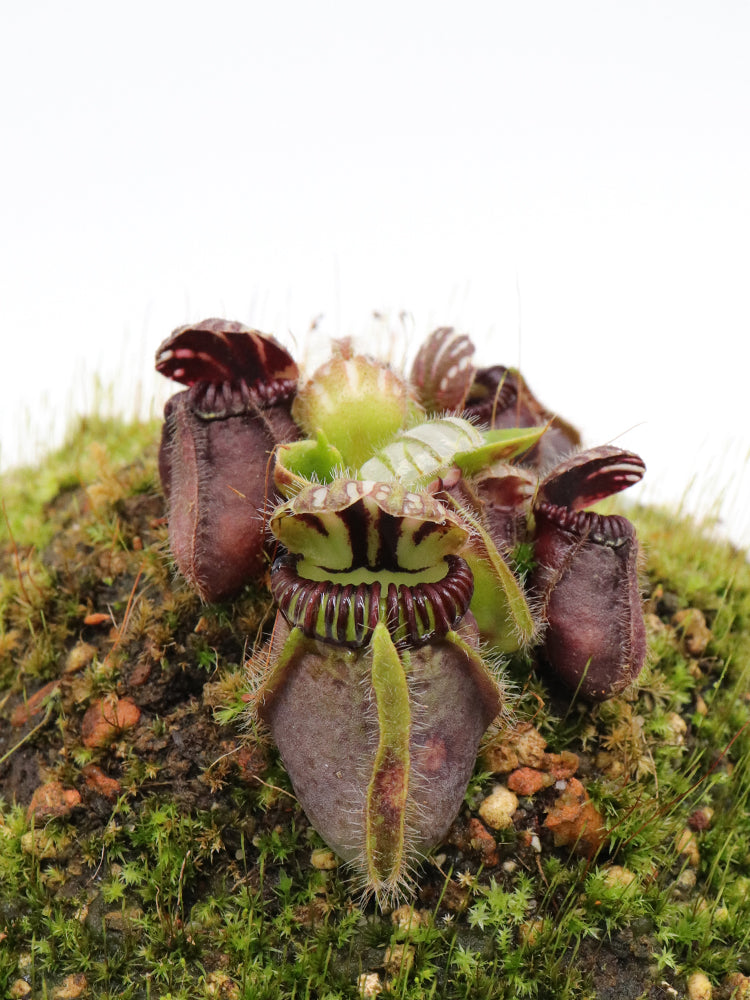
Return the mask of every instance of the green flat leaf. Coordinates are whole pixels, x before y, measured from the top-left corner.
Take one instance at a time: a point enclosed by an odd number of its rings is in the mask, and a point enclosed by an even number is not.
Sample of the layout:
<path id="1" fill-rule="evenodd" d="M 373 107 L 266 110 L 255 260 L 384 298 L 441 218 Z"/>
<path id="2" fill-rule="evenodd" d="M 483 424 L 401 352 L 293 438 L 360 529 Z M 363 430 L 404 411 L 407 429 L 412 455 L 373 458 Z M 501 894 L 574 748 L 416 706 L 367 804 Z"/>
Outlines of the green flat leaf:
<path id="1" fill-rule="evenodd" d="M 410 772 L 410 756 L 409 743 L 411 720 L 408 688 L 402 662 L 385 625 L 381 621 L 374 629 L 372 641 L 372 683 L 377 705 L 379 732 L 379 741 L 367 794 L 366 815 L 366 852 L 369 878 L 376 891 L 387 891 L 402 879 L 405 859 L 405 821 Z"/>
<path id="2" fill-rule="evenodd" d="M 343 468 L 344 462 L 341 454 L 337 448 L 329 442 L 323 431 L 319 431 L 315 439 L 306 439 L 282 445 L 277 449 L 275 471 L 274 476 L 277 487 L 287 496 L 294 494 L 302 487 L 312 482 L 330 483 Z"/>
<path id="3" fill-rule="evenodd" d="M 455 453 L 453 460 L 466 476 L 476 475 L 496 461 L 510 461 L 532 448 L 541 438 L 547 428 L 543 427 L 494 429 L 484 433 L 485 444 L 473 449 Z"/>

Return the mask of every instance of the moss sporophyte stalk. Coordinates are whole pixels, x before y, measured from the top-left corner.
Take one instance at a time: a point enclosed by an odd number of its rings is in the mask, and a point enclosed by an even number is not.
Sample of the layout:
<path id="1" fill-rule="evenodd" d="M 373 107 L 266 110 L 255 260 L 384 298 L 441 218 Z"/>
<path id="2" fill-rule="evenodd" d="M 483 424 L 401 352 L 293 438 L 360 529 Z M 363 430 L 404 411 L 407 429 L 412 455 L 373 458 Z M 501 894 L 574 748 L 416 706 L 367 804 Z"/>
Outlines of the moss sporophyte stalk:
<path id="1" fill-rule="evenodd" d="M 279 616 L 268 648 L 255 656 L 254 712 L 272 733 L 299 800 L 319 834 L 358 872 L 363 889 L 384 904 L 407 892 L 416 861 L 443 838 L 461 806 L 483 733 L 503 711 L 504 699 L 497 654 L 540 645 L 540 660 L 578 695 L 596 701 L 616 695 L 638 676 L 645 658 L 645 629 L 638 588 L 638 548 L 633 527 L 623 516 L 592 513 L 584 508 L 640 480 L 645 468 L 639 456 L 612 446 L 577 453 L 578 434 L 539 405 L 517 373 L 503 368 L 474 369 L 470 339 L 441 327 L 423 345 L 408 377 L 371 357 L 355 354 L 348 342 L 335 343 L 331 359 L 300 385 L 295 360 L 273 338 L 225 321 L 212 320 L 176 331 L 157 352 L 157 368 L 189 387 L 167 403 L 159 464 L 168 507 L 170 543 L 178 567 L 206 601 L 223 598 L 262 576 L 267 551 L 273 555 L 270 581 Z M 525 551 L 528 573 L 521 573 L 518 556 Z"/>

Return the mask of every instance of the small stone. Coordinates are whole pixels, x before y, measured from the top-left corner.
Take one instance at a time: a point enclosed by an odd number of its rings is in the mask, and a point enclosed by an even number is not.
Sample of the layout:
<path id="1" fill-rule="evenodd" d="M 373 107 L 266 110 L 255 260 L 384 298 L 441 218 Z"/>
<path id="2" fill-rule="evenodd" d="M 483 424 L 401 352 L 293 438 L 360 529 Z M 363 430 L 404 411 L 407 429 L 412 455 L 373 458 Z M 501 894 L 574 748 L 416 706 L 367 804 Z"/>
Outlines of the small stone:
<path id="1" fill-rule="evenodd" d="M 122 698 L 112 695 L 103 699 L 98 699 L 89 706 L 81 722 L 81 734 L 84 745 L 89 748 L 104 747 L 124 732 L 134 727 L 140 719 L 140 710 L 130 698 Z"/>
<path id="2" fill-rule="evenodd" d="M 311 854 L 311 863 L 314 868 L 325 871 L 332 870 L 338 867 L 340 861 L 332 850 L 325 848 L 315 848 Z"/>
<path id="3" fill-rule="evenodd" d="M 692 867 L 697 868 L 700 863 L 700 853 L 698 843 L 694 833 L 687 827 L 675 837 L 675 846 L 678 853 L 686 858 L 688 864 Z"/>
<path id="4" fill-rule="evenodd" d="M 590 800 L 584 787 L 578 779 L 571 778 L 564 792 L 557 798 L 548 813 L 544 825 L 553 832 L 555 846 L 568 846 L 588 857 L 592 857 L 604 842 L 606 832 L 601 814 Z"/>
<path id="5" fill-rule="evenodd" d="M 676 895 L 686 896 L 691 893 L 695 887 L 697 880 L 696 871 L 691 868 L 685 868 L 680 873 L 673 883 L 673 888 Z"/>
<path id="6" fill-rule="evenodd" d="M 377 997 L 382 991 L 382 982 L 378 973 L 362 973 L 357 980 L 357 989 L 359 996 L 366 998 Z"/>
<path id="7" fill-rule="evenodd" d="M 56 691 L 61 681 L 57 680 L 48 683 L 35 692 L 33 695 L 24 702 L 16 707 L 11 715 L 11 725 L 18 727 L 25 725 L 34 716 L 40 713 L 46 706 L 47 699 Z"/>
<path id="8" fill-rule="evenodd" d="M 109 777 L 99 766 L 90 763 L 83 768 L 82 773 L 88 790 L 105 798 L 111 801 L 115 801 L 122 792 L 122 787 L 116 779 Z"/>
<path id="9" fill-rule="evenodd" d="M 556 781 L 573 777 L 578 769 L 580 762 L 578 755 L 569 751 L 563 751 L 559 754 L 545 753 L 541 769 L 547 773 Z"/>
<path id="10" fill-rule="evenodd" d="M 508 773 L 517 767 L 519 763 L 518 755 L 512 747 L 505 743 L 491 744 L 484 749 L 481 754 L 482 764 L 485 769 L 493 773 Z"/>
<path id="11" fill-rule="evenodd" d="M 541 767 L 544 761 L 546 742 L 539 731 L 527 722 L 518 727 L 513 742 L 520 764 L 532 767 Z"/>
<path id="12" fill-rule="evenodd" d="M 514 770 L 508 777 L 507 786 L 510 791 L 522 797 L 532 796 L 544 788 L 549 787 L 554 783 L 554 778 L 548 773 L 526 766 Z"/>
<path id="13" fill-rule="evenodd" d="M 383 964 L 386 971 L 391 975 L 408 974 L 413 965 L 415 953 L 415 947 L 409 944 L 398 944 L 390 946 L 386 949 Z"/>
<path id="14" fill-rule="evenodd" d="M 499 861 L 497 850 L 497 845 L 494 838 L 480 820 L 473 818 L 469 821 L 468 828 L 471 848 L 480 854 L 484 867 L 493 867 L 497 865 Z"/>
<path id="15" fill-rule="evenodd" d="M 684 738 L 687 731 L 687 724 L 680 714 L 671 711 L 667 716 L 667 723 L 668 731 L 667 738 L 671 738 L 671 742 L 676 745 L 682 745 L 684 742 Z"/>
<path id="16" fill-rule="evenodd" d="M 92 645 L 86 642 L 81 641 L 71 648 L 68 654 L 64 670 L 64 674 L 72 674 L 77 672 L 86 667 L 94 658 L 97 652 L 96 648 Z"/>
<path id="17" fill-rule="evenodd" d="M 518 797 L 504 785 L 496 785 L 491 793 L 480 805 L 478 811 L 481 818 L 490 828 L 498 830 L 508 828 L 513 825 L 512 817 L 518 806 Z"/>
<path id="18" fill-rule="evenodd" d="M 661 980 L 660 986 L 667 996 L 675 998 L 675 1000 L 678 1000 L 679 994 L 677 990 L 666 982 L 666 980 Z M 654 964 L 651 968 L 655 971 L 659 968 Z"/>
<path id="19" fill-rule="evenodd" d="M 697 971 L 689 976 L 687 982 L 687 990 L 688 1000 L 711 1000 L 713 993 L 712 986 L 707 976 L 703 972 Z"/>
<path id="20" fill-rule="evenodd" d="M 30 995 L 31 993 L 31 987 L 29 983 L 22 979 L 18 979 L 12 983 L 9 993 L 10 1000 L 19 1000 Z"/>
<path id="21" fill-rule="evenodd" d="M 391 920 L 395 927 L 401 931 L 406 932 L 419 927 L 429 925 L 430 919 L 429 913 L 416 910 L 410 905 L 405 904 L 394 910 L 391 914 Z"/>
<path id="22" fill-rule="evenodd" d="M 29 819 L 45 820 L 55 817 L 67 816 L 73 809 L 81 803 L 81 795 L 74 789 L 65 789 L 60 781 L 50 781 L 38 787 L 33 794 L 26 814 Z"/>
<path id="23" fill-rule="evenodd" d="M 706 623 L 705 617 L 700 609 L 694 608 L 677 611 L 672 617 L 671 623 L 681 636 L 683 646 L 688 655 L 694 657 L 699 657 L 703 655 L 711 638 L 711 632 Z"/>
<path id="24" fill-rule="evenodd" d="M 58 987 L 51 994 L 52 1000 L 76 1000 L 88 989 L 88 981 L 83 973 L 68 975 Z"/>
<path id="25" fill-rule="evenodd" d="M 728 975 L 724 981 L 724 984 L 729 991 L 728 1000 L 750 1000 L 750 978 L 738 972 Z"/>
<path id="26" fill-rule="evenodd" d="M 627 888 L 636 881 L 636 874 L 623 866 L 615 865 L 611 865 L 604 871 L 604 880 L 606 885 L 611 888 Z"/>

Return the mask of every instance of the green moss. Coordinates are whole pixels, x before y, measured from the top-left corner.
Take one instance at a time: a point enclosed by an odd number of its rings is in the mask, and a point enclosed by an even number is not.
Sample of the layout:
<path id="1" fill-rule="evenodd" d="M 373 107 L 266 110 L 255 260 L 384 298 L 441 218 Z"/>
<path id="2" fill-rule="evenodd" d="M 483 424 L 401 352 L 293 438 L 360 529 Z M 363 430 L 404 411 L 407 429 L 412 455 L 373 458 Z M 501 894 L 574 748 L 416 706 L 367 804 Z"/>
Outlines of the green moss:
<path id="1" fill-rule="evenodd" d="M 33 545 L 40 549 L 50 540 L 56 527 L 55 520 L 47 516 L 50 503 L 56 502 L 80 488 L 96 482 L 106 487 L 108 471 L 141 458 L 145 452 L 154 455 L 160 429 L 158 421 L 125 423 L 116 418 L 81 417 L 63 445 L 36 466 L 19 468 L 2 475 L 2 497 L 7 518 L 0 525 L 0 542 L 8 542 L 8 525 L 16 544 L 21 547 Z M 154 468 L 152 464 L 148 467 L 141 465 L 142 479 L 131 484 L 134 491 L 147 491 L 154 488 Z"/>
<path id="2" fill-rule="evenodd" d="M 573 751 L 581 757 L 578 775 L 608 828 L 608 841 L 591 859 L 554 843 L 544 823 L 555 789 L 522 799 L 512 828 L 491 833 L 497 856 L 481 852 L 471 821 L 495 782 L 507 780 L 480 762 L 455 829 L 418 876 L 412 928 L 369 905 L 361 911 L 345 870 L 315 867 L 312 852 L 324 846 L 297 805 L 274 749 L 243 727 L 246 655 L 273 622 L 267 592 L 250 589 L 232 604 L 203 607 L 173 574 L 156 475 L 157 427 L 88 420 L 83 422 L 64 447 L 37 468 L 4 477 L 1 487 L 14 542 L 3 525 L 0 559 L 0 786 L 0 996 L 29 983 L 32 998 L 51 996 L 71 975 L 85 975 L 89 995 L 100 997 L 356 998 L 361 975 L 378 975 L 385 996 L 416 998 L 593 998 L 627 982 L 630 997 L 653 996 L 662 981 L 683 993 L 687 975 L 700 968 L 718 985 L 732 972 L 750 973 L 750 570 L 745 555 L 666 510 L 629 509 L 644 545 L 650 660 L 636 691 L 595 707 L 567 703 L 520 656 L 508 665 L 517 690 L 516 715 L 540 731 L 552 752 Z M 141 711 L 136 725 L 114 731 L 102 742 L 87 740 L 84 718 L 106 698 L 131 700 Z M 81 800 L 52 819 L 27 811 L 33 792 L 52 783 Z M 673 615 L 682 609 L 700 609 L 710 632 L 706 649 L 691 653 Z"/>

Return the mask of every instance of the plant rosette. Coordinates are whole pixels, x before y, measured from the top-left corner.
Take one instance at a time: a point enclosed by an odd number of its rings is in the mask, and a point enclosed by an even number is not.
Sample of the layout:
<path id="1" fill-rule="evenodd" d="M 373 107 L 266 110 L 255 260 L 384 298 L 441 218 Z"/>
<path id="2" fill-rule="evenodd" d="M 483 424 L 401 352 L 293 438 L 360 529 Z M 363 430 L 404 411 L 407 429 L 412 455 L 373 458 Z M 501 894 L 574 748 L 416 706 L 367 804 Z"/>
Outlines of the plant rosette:
<path id="1" fill-rule="evenodd" d="M 539 647 L 540 661 L 572 690 L 593 701 L 613 696 L 637 678 L 645 655 L 645 634 L 638 587 L 638 549 L 633 528 L 624 517 L 600 515 L 585 508 L 641 479 L 645 467 L 638 456 L 612 446 L 576 453 L 577 432 L 538 405 L 518 373 L 501 368 L 474 370 L 472 342 L 442 327 L 423 344 L 408 378 L 339 342 L 330 360 L 298 387 L 295 362 L 273 338 L 217 320 L 178 330 L 158 354 L 160 369 L 191 386 L 168 404 L 160 467 L 169 506 L 170 539 L 178 566 L 206 600 L 260 580 L 269 549 L 262 525 L 267 521 L 275 542 L 270 587 L 279 610 L 271 642 L 253 658 L 254 712 L 270 729 L 301 805 L 326 842 L 358 871 L 363 887 L 383 904 L 405 892 L 416 861 L 443 838 L 461 806 L 482 736 L 504 707 L 497 657 L 517 649 Z M 269 507 L 271 469 L 278 498 Z M 229 492 L 233 514 L 223 518 Z"/>

